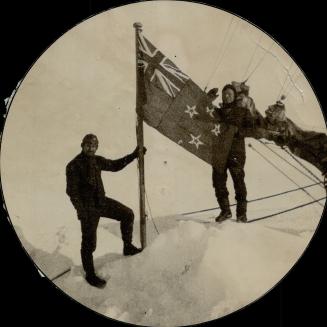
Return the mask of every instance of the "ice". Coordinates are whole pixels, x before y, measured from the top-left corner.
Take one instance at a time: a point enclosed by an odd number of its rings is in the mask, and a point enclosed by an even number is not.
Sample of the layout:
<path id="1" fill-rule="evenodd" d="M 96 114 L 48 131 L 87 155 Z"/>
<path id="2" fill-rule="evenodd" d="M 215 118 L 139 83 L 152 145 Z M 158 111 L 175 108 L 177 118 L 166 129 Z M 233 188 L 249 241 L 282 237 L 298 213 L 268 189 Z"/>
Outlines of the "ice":
<path id="1" fill-rule="evenodd" d="M 175 221 L 175 226 L 163 232 L 140 254 L 132 257 L 125 257 L 117 253 L 100 257 L 95 261 L 99 275 L 107 279 L 107 286 L 102 291 L 90 286 L 83 279 L 83 273 L 80 267 L 73 269 L 70 274 L 60 279 L 56 284 L 75 299 L 97 311 L 114 319 L 140 325 L 164 326 L 193 324 L 218 318 L 246 305 L 264 294 L 276 284 L 296 261 L 308 243 L 306 238 L 272 229 L 262 223 L 254 224 L 240 224 L 230 221 L 220 225 L 206 224 L 190 221 Z"/>
<path id="2" fill-rule="evenodd" d="M 86 283 L 81 265 L 80 252 L 81 233 L 80 224 L 72 207 L 62 193 L 55 201 L 64 203 L 54 212 L 51 206 L 38 207 L 36 202 L 52 197 L 52 191 L 44 189 L 37 199 L 29 198 L 32 207 L 24 212 L 18 205 L 12 213 L 11 218 L 22 243 L 43 274 L 52 279 L 71 267 L 71 271 L 54 280 L 56 285 L 78 302 L 113 319 L 140 325 L 159 326 L 185 325 L 198 323 L 226 315 L 250 303 L 270 290 L 293 266 L 306 248 L 317 227 L 323 208 L 315 204 L 269 218 L 246 224 L 235 223 L 235 206 L 232 207 L 233 219 L 220 224 L 213 222 L 219 210 L 186 214 L 181 213 L 147 219 L 147 246 L 143 252 L 133 257 L 124 257 L 119 222 L 101 218 L 97 235 L 97 248 L 93 255 L 97 274 L 108 281 L 104 289 L 96 289 Z M 249 200 L 296 188 L 292 183 L 263 161 L 259 161 L 262 172 L 268 171 L 272 174 L 274 183 L 266 184 L 262 175 L 258 174 L 258 165 L 255 153 L 247 150 L 246 178 Z M 210 172 L 204 171 L 207 183 L 199 184 L 193 200 L 185 186 L 176 183 L 177 190 L 170 188 L 170 193 L 182 201 L 177 207 L 164 196 L 162 202 L 168 201 L 166 208 L 168 213 L 174 208 L 183 212 L 217 207 L 210 181 Z M 248 203 L 248 221 L 311 201 L 308 195 L 300 190 L 294 192 Z M 289 169 L 286 164 L 277 159 L 276 163 L 293 179 L 302 185 L 313 183 L 293 169 Z M 138 212 L 134 209 L 136 214 L 133 243 L 140 247 Z M 319 185 L 306 189 L 315 197 L 322 197 L 326 193 Z M 232 203 L 234 194 L 229 177 L 230 198 Z M 268 155 L 268 150 L 258 143 L 261 151 Z M 157 208 L 151 203 L 154 214 Z M 14 202 L 19 198 L 13 197 L 10 202 Z M 184 187 L 185 193 L 180 192 Z"/>

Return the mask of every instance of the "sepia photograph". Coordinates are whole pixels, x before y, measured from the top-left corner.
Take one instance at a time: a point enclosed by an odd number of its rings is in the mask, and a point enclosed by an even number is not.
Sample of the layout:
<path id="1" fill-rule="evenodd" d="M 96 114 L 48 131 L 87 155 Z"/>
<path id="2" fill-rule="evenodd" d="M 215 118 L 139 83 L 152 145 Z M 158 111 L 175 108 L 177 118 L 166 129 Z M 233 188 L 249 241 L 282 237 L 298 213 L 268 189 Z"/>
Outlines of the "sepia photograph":
<path id="1" fill-rule="evenodd" d="M 84 17 L 68 27 L 41 51 L 4 99 L 5 108 L 1 144 L 1 184 L 4 207 L 9 222 L 17 237 L 14 242 L 21 245 L 34 264 L 38 275 L 80 305 L 112 321 L 140 326 L 188 326 L 210 322 L 232 315 L 270 294 L 304 255 L 319 228 L 325 207 L 327 182 L 327 131 L 323 109 L 305 72 L 279 41 L 249 20 L 222 8 L 191 1 L 142 1 L 122 4 Z"/>

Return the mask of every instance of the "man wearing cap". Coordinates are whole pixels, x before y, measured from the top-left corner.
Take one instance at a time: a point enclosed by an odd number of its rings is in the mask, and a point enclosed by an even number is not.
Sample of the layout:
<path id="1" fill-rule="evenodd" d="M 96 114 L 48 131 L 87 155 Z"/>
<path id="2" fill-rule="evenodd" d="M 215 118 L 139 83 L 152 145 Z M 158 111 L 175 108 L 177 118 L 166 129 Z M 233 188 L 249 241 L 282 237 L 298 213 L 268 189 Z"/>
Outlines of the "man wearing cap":
<path id="1" fill-rule="evenodd" d="M 229 170 L 233 181 L 235 192 L 235 198 L 237 202 L 236 213 L 237 222 L 247 222 L 247 218 L 246 214 L 247 208 L 247 192 L 244 179 L 245 177 L 244 168 L 246 157 L 244 135 L 243 131 L 250 127 L 253 127 L 253 118 L 248 108 L 239 106 L 237 102 L 237 91 L 233 85 L 227 83 L 222 90 L 222 98 L 223 102 L 217 110 L 215 115 L 220 122 L 237 127 L 237 131 L 234 136 L 224 169 L 217 169 L 213 163 L 212 179 L 218 204 L 219 204 L 221 211 L 219 215 L 216 219 L 217 222 L 222 222 L 232 216 L 228 197 L 229 193 L 226 185 L 227 181 L 227 170 Z"/>
<path id="2" fill-rule="evenodd" d="M 283 95 L 282 98 L 272 105 L 268 106 L 268 109 L 264 112 L 266 113 L 265 122 L 265 129 L 261 134 L 267 139 L 274 141 L 278 145 L 282 147 L 287 146 L 292 153 L 301 158 L 309 162 L 321 171 L 324 178 L 324 186 L 327 187 L 327 136 L 323 133 L 312 131 L 305 131 L 298 126 L 291 120 L 287 118 L 285 106 L 282 100 L 286 99 Z"/>
<path id="3" fill-rule="evenodd" d="M 82 264 L 86 274 L 85 278 L 90 285 L 97 287 L 104 287 L 106 282 L 95 274 L 93 259 L 93 253 L 96 248 L 96 232 L 100 217 L 104 217 L 114 219 L 120 221 L 120 226 L 124 245 L 123 252 L 124 255 L 135 255 L 141 251 L 132 244 L 134 214 L 132 210 L 121 203 L 115 200 L 105 196 L 104 186 L 101 177 L 101 171 L 111 171 L 115 172 L 122 169 L 138 157 L 138 147 L 130 154 L 122 158 L 115 160 L 107 159 L 101 156 L 94 155 L 98 148 L 98 140 L 96 136 L 92 134 L 88 134 L 83 139 L 81 144 L 82 150 L 73 160 L 69 162 L 66 168 L 67 187 L 66 191 L 76 211 L 81 224 L 82 237 L 81 248 L 81 254 Z M 146 148 L 143 150 L 145 155 Z"/>

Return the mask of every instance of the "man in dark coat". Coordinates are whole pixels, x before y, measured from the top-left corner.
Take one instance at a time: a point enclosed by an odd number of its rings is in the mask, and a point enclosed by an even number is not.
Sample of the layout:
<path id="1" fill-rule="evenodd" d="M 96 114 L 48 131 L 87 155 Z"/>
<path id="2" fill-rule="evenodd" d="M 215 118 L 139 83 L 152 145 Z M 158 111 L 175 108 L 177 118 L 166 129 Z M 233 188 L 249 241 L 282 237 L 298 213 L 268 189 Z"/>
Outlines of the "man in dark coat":
<path id="1" fill-rule="evenodd" d="M 287 146 L 292 153 L 300 158 L 305 160 L 313 165 L 320 170 L 324 178 L 324 185 L 327 190 L 327 135 L 324 133 L 304 130 L 295 124 L 291 119 L 287 118 L 285 105 L 282 100 L 284 100 L 286 96 L 282 96 L 274 105 L 270 105 L 265 112 L 266 116 L 264 119 L 264 125 L 262 130 L 261 128 L 261 133 L 265 138 L 273 141 L 282 148 Z"/>
<path id="2" fill-rule="evenodd" d="M 237 202 L 236 212 L 237 218 L 237 222 L 247 222 L 247 218 L 246 214 L 247 208 L 247 191 L 244 179 L 245 177 L 244 168 L 246 156 L 244 136 L 245 137 L 244 131 L 254 127 L 254 122 L 250 110 L 237 104 L 237 91 L 233 85 L 227 84 L 222 91 L 222 97 L 223 103 L 216 110 L 215 115 L 220 122 L 237 127 L 237 131 L 234 136 L 232 143 L 224 169 L 218 169 L 213 166 L 212 180 L 217 200 L 221 210 L 220 214 L 216 219 L 217 222 L 221 222 L 232 217 L 228 195 L 229 193 L 226 185 L 227 179 L 227 170 L 229 170 L 233 181 L 235 192 L 235 198 Z"/>
<path id="3" fill-rule="evenodd" d="M 86 279 L 89 284 L 96 287 L 104 287 L 106 282 L 95 274 L 93 259 L 93 253 L 96 248 L 96 232 L 100 217 L 104 217 L 114 219 L 120 221 L 121 232 L 124 245 L 123 251 L 124 255 L 134 255 L 141 251 L 132 244 L 134 214 L 132 210 L 121 203 L 115 200 L 105 196 L 104 186 L 101 177 L 101 170 L 115 172 L 122 169 L 138 157 L 138 147 L 130 154 L 120 159 L 114 160 L 106 159 L 103 157 L 95 155 L 98 145 L 98 140 L 96 136 L 92 134 L 88 134 L 83 139 L 81 146 L 83 151 L 70 162 L 69 162 L 66 168 L 67 186 L 66 191 L 76 211 L 81 224 L 82 235 L 81 252 L 82 265 L 86 273 Z M 144 147 L 144 154 L 146 150 Z"/>

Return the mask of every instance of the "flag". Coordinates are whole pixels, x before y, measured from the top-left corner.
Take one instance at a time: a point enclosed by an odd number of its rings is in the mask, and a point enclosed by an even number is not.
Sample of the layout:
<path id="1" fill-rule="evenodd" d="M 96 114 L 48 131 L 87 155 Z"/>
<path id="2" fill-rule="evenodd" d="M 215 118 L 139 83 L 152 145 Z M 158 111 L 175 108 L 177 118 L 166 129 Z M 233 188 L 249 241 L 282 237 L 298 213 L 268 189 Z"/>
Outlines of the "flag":
<path id="1" fill-rule="evenodd" d="M 139 101 L 141 101 L 142 112 L 138 112 L 146 123 L 160 132 L 174 142 L 204 161 L 218 169 L 224 168 L 231 145 L 233 137 L 236 131 L 236 127 L 226 125 L 217 121 L 214 116 L 214 109 L 210 100 L 206 93 L 198 86 L 168 58 L 160 51 L 140 32 L 137 36 L 137 53 Z"/>

